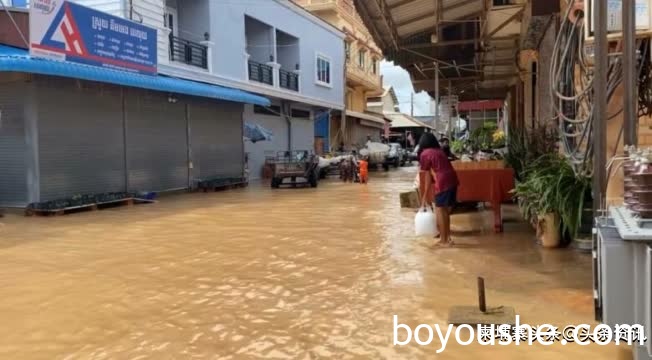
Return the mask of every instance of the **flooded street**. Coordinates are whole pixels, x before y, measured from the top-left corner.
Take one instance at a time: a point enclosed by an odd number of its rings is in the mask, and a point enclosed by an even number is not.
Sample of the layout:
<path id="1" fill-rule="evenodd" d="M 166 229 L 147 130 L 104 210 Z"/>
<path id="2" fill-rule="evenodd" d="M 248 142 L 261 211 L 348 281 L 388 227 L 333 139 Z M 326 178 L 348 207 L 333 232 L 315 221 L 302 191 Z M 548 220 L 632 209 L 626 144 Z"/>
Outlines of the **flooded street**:
<path id="1" fill-rule="evenodd" d="M 528 225 L 515 222 L 515 211 L 508 212 L 504 235 L 493 235 L 491 212 L 453 216 L 453 231 L 460 248 L 429 250 L 427 241 L 413 238 L 413 211 L 399 209 L 398 193 L 411 188 L 415 168 L 372 174 L 369 186 L 323 181 L 318 189 L 273 190 L 259 186 L 219 193 L 184 194 L 165 197 L 157 204 L 107 210 L 54 218 L 24 218 L 13 214 L 1 219 L 0 232 L 0 359 L 8 359 L 378 359 L 617 359 L 616 347 L 567 345 L 495 346 L 449 344 L 444 353 L 436 354 L 441 345 L 393 347 L 392 315 L 414 328 L 421 323 L 446 325 L 449 306 L 476 304 L 476 275 L 486 278 L 488 305 L 514 306 L 524 324 L 593 324 L 591 257 L 568 250 L 546 252 L 535 245 Z"/>

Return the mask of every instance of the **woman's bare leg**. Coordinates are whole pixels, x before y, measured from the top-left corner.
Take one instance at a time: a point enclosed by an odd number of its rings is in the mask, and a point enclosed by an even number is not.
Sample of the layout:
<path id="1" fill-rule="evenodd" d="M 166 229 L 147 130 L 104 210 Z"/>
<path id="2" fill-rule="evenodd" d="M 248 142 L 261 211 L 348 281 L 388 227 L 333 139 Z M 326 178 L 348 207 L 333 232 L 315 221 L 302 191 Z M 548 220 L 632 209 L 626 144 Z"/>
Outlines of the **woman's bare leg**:
<path id="1" fill-rule="evenodd" d="M 440 232 L 440 239 L 441 237 L 440 243 L 446 243 L 448 238 L 449 238 L 449 234 L 446 232 L 445 215 L 445 208 L 436 207 L 437 217 L 437 226 Z"/>
<path id="2" fill-rule="evenodd" d="M 440 229 L 441 233 L 441 244 L 449 244 L 451 240 L 450 235 L 450 213 L 448 212 L 448 208 L 439 208 L 439 214 L 438 218 L 441 218 L 441 225 Z"/>
<path id="3" fill-rule="evenodd" d="M 451 226 L 450 218 L 452 211 L 452 207 L 446 207 L 445 210 L 445 220 L 444 222 L 447 229 L 446 230 L 447 235 L 448 233 L 448 237 L 444 240 L 446 243 L 453 244 L 453 242 L 451 236 L 451 231 L 450 224 Z"/>

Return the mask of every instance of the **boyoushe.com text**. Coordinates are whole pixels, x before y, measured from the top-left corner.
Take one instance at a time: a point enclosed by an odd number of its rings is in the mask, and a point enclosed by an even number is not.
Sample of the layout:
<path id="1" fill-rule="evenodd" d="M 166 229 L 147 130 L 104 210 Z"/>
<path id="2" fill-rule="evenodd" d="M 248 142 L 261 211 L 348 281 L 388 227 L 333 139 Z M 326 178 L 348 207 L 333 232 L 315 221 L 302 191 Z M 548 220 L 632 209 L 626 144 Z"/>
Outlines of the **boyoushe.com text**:
<path id="1" fill-rule="evenodd" d="M 626 343 L 630 345 L 637 343 L 643 346 L 647 340 L 643 325 L 617 325 L 613 327 L 603 324 L 597 325 L 593 327 L 587 324 L 575 325 L 569 325 L 561 328 L 548 324 L 533 326 L 525 324 L 520 324 L 520 316 L 516 316 L 515 325 L 460 325 L 456 327 L 452 325 L 442 327 L 438 324 L 420 324 L 413 329 L 409 326 L 399 322 L 398 315 L 393 315 L 393 346 L 404 346 L 415 343 L 421 346 L 439 345 L 438 353 L 443 352 L 451 341 L 466 347 L 474 342 L 484 346 L 531 345 L 537 344 L 548 346 L 558 342 L 563 345 L 574 344 L 585 346 L 592 344 L 602 345 Z"/>

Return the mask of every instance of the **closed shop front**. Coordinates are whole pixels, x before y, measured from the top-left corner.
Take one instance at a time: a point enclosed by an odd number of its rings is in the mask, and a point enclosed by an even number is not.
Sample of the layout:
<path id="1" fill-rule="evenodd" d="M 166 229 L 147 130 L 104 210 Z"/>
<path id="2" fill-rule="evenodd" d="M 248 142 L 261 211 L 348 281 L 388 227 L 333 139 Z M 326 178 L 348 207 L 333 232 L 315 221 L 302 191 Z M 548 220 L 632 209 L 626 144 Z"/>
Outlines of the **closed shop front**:
<path id="1" fill-rule="evenodd" d="M 380 142 L 382 133 L 384 132 L 384 125 L 383 123 L 366 120 L 362 119 L 352 118 L 351 136 L 351 140 L 353 144 L 357 145 L 358 148 L 364 147 L 367 141 L 368 137 L 371 137 L 372 141 L 376 142 Z"/>
<path id="2" fill-rule="evenodd" d="M 129 183 L 128 187 L 129 191 L 163 191 L 187 188 L 189 184 L 187 124 L 185 110 L 185 104 L 181 102 L 169 101 L 167 96 L 158 92 L 148 92 L 140 90 L 129 91 L 125 99 L 127 158 Z"/>
<path id="3" fill-rule="evenodd" d="M 219 177 L 242 177 L 244 169 L 244 151 L 242 141 L 243 131 L 242 114 L 243 104 L 212 101 L 208 100 L 189 101 L 189 109 L 191 150 L 192 167 L 191 171 L 193 182 Z"/>
<path id="4" fill-rule="evenodd" d="M 22 206 L 28 202 L 27 171 L 27 131 L 24 116 L 24 99 L 27 93 L 27 85 L 21 76 L 13 76 L 4 80 L 0 86 L 0 103 L 2 107 L 0 122 L 0 206 Z"/>
<path id="5" fill-rule="evenodd" d="M 73 63 L 30 58 L 26 50 L 0 45 L 0 206 L 23 207 L 30 205 L 63 208 L 68 204 L 91 203 L 93 198 L 73 199 L 78 195 L 99 195 L 116 192 L 164 191 L 190 188 L 194 178 L 243 177 L 244 162 L 242 113 L 245 103 L 269 106 L 269 99 L 235 89 L 159 75 L 143 75 Z M 59 203 L 37 204 L 59 199 Z"/>
<path id="6" fill-rule="evenodd" d="M 83 194 L 125 191 L 125 178 L 124 144 L 121 101 L 121 88 L 113 85 L 73 80 L 68 78 L 36 77 L 33 88 L 35 92 L 36 108 L 28 107 L 35 111 L 38 121 L 38 158 L 40 182 L 40 201 L 46 201 Z"/>
<path id="7" fill-rule="evenodd" d="M 292 116 L 292 121 L 291 128 L 292 138 L 291 140 L 292 150 L 299 150 L 303 151 L 305 150 L 314 152 L 315 128 L 311 112 L 310 110 L 293 108 L 291 112 Z"/>

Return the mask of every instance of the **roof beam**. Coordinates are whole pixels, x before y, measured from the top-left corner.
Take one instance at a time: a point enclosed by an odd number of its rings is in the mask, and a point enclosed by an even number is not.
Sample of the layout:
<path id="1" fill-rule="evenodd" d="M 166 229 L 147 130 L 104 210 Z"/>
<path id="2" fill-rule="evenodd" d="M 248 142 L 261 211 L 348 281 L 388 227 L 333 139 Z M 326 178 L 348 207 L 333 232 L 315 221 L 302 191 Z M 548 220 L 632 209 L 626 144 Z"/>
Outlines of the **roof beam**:
<path id="1" fill-rule="evenodd" d="M 436 0 L 438 8 L 436 12 L 439 15 L 434 15 L 426 13 L 414 18 L 406 20 L 402 22 L 396 24 L 397 27 L 401 27 L 418 21 L 423 20 L 431 16 L 438 18 L 435 22 L 435 28 L 439 25 L 444 23 L 459 22 L 459 19 L 441 20 L 443 14 L 444 12 L 454 10 L 458 8 L 479 1 L 477 0 L 466 0 L 444 7 L 441 6 L 441 0 Z M 409 3 L 415 0 L 403 0 L 398 3 L 388 6 L 390 10 Z M 465 22 L 469 22 L 469 20 L 465 20 Z"/>
<path id="2" fill-rule="evenodd" d="M 443 12 L 454 10 L 460 7 L 461 7 L 474 3 L 476 3 L 480 0 L 463 0 L 465 1 L 460 1 L 448 6 L 443 8 Z"/>
<path id="3" fill-rule="evenodd" d="M 426 13 L 417 17 L 406 20 L 395 24 L 397 28 L 400 27 L 419 21 L 426 19 L 430 17 L 435 17 L 435 15 L 430 13 Z"/>
<path id="4" fill-rule="evenodd" d="M 494 29 L 488 34 L 487 34 L 486 38 L 490 38 L 522 15 L 525 9 L 525 7 L 523 7 L 515 13 L 498 26 Z"/>
<path id="5" fill-rule="evenodd" d="M 441 80 L 460 81 L 491 81 L 508 80 L 519 75 L 516 73 L 501 73 L 503 74 L 485 75 L 475 75 L 455 77 L 450 77 Z M 431 84 L 432 86 L 432 79 L 425 80 L 417 80 L 413 81 L 414 86 L 421 86 Z M 441 84 L 441 88 L 447 87 L 443 84 Z"/>
<path id="6" fill-rule="evenodd" d="M 400 47 L 408 49 L 418 49 L 438 47 L 452 46 L 461 45 L 475 44 L 478 39 L 472 38 L 468 39 L 445 41 L 440 41 L 436 43 L 426 42 L 428 43 L 419 43 L 404 45 Z M 518 37 L 517 35 L 513 35 L 515 36 L 498 37 L 491 39 L 495 41 L 508 40 L 512 40 Z"/>
<path id="7" fill-rule="evenodd" d="M 392 10 L 394 9 L 413 2 L 415 0 L 403 0 L 388 6 L 389 9 Z"/>
<path id="8" fill-rule="evenodd" d="M 390 48 L 399 49 L 397 27 L 394 23 L 385 0 L 355 0 L 356 8 L 363 21 L 368 29 L 372 34 L 374 39 L 378 42 L 382 42 L 385 49 Z M 377 22 L 381 22 L 384 27 L 389 31 L 387 33 L 389 38 L 381 36 L 381 35 L 378 31 Z M 371 16 L 370 12 L 369 5 L 374 6 L 381 19 L 377 17 Z"/>

